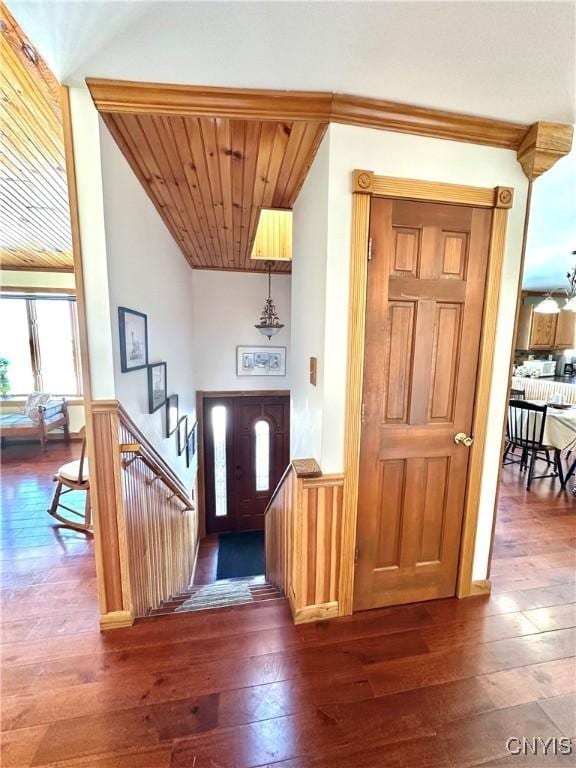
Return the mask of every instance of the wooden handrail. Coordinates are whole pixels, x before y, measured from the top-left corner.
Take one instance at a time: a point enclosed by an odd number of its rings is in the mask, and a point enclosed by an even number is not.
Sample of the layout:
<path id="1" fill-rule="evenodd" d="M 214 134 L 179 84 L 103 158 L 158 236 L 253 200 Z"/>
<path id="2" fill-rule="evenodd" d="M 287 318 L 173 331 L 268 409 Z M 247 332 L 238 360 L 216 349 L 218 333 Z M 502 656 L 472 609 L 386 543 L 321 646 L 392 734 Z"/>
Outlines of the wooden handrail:
<path id="1" fill-rule="evenodd" d="M 136 425 L 121 404 L 118 404 L 118 411 L 121 424 L 136 438 L 138 442 L 120 444 L 120 453 L 130 453 L 133 457 L 142 460 L 157 477 L 162 480 L 172 493 L 184 503 L 187 509 L 193 509 L 194 505 L 190 494 L 181 480 L 159 453 L 144 434 Z"/>

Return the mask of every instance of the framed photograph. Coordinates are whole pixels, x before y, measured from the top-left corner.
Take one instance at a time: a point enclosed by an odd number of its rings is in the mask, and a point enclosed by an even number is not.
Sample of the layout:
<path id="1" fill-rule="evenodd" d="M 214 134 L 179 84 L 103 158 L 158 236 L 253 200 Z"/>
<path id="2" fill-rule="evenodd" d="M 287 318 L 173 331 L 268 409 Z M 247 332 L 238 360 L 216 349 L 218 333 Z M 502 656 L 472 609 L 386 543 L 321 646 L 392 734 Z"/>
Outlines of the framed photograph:
<path id="1" fill-rule="evenodd" d="M 167 394 L 167 366 L 165 362 L 150 364 L 148 367 L 148 387 L 149 413 L 153 413 L 161 407 L 166 402 Z"/>
<path id="2" fill-rule="evenodd" d="M 187 416 L 183 416 L 178 422 L 177 443 L 178 441 L 178 455 L 182 455 L 182 453 L 186 450 L 187 440 Z"/>
<path id="3" fill-rule="evenodd" d="M 186 440 L 186 463 L 187 467 L 190 467 L 193 458 L 196 453 L 197 449 L 197 422 L 195 422 L 192 428 L 188 434 Z"/>
<path id="4" fill-rule="evenodd" d="M 178 419 L 179 415 L 178 404 L 178 394 L 173 394 L 166 399 L 166 432 L 168 437 L 174 433 L 178 426 Z"/>
<path id="5" fill-rule="evenodd" d="M 144 368 L 148 366 L 147 316 L 137 311 L 123 307 L 118 307 L 121 368 L 122 373 Z"/>
<path id="6" fill-rule="evenodd" d="M 286 376 L 286 347 L 259 347 L 237 346 L 237 376 Z"/>

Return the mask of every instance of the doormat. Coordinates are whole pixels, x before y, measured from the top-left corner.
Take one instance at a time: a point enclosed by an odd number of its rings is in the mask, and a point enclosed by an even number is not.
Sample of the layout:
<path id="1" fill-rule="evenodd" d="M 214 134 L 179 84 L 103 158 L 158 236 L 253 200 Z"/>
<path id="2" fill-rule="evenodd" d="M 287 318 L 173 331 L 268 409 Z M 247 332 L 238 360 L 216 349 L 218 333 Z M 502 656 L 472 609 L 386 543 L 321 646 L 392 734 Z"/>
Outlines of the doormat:
<path id="1" fill-rule="evenodd" d="M 219 541 L 217 572 L 217 580 L 260 575 L 264 573 L 264 531 L 251 531 L 238 533 L 220 534 Z"/>

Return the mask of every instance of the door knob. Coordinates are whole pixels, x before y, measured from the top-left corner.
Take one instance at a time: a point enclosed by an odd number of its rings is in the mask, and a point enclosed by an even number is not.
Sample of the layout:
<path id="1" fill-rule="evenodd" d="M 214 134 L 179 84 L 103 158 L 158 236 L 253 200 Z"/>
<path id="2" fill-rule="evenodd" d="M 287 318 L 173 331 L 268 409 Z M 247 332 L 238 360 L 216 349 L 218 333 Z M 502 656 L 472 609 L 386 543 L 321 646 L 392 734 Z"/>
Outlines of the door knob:
<path id="1" fill-rule="evenodd" d="M 466 447 L 470 447 L 474 443 L 474 438 L 469 436 L 462 432 L 460 432 L 455 435 L 454 440 L 456 444 L 464 445 Z"/>

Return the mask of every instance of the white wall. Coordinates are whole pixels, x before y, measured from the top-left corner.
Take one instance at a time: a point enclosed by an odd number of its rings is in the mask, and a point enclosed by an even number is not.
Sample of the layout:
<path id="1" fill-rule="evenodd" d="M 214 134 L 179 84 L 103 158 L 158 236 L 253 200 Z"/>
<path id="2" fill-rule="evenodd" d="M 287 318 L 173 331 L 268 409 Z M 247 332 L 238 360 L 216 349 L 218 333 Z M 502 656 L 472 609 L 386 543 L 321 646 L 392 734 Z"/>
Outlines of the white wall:
<path id="1" fill-rule="evenodd" d="M 75 288 L 75 280 L 73 272 L 61 272 L 14 270 L 0 269 L 0 284 L 2 287 L 43 288 L 54 288 L 71 289 Z"/>
<path id="2" fill-rule="evenodd" d="M 264 274 L 202 270 L 194 270 L 193 275 L 193 312 L 195 381 L 197 390 L 274 390 L 290 388 L 292 362 L 290 352 L 290 309 L 291 279 L 289 275 L 272 274 L 272 296 L 281 321 L 286 326 L 269 342 L 254 326 L 259 318 L 268 294 L 268 277 Z M 287 377 L 237 377 L 236 372 L 236 349 L 237 345 L 287 346 Z"/>
<path id="3" fill-rule="evenodd" d="M 100 147 L 99 118 L 87 87 L 69 89 L 74 151 L 74 156 L 82 253 L 90 371 L 91 395 L 93 399 L 115 399 L 112 345 L 113 330 L 111 323 L 108 298 L 109 294 L 107 267 Z"/>
<path id="4" fill-rule="evenodd" d="M 324 363 L 325 321 L 327 276 L 326 271 L 328 219 L 328 178 L 330 142 L 328 132 L 322 142 L 294 207 L 293 220 L 292 311 L 292 379 L 291 458 L 313 458 L 321 462 L 325 380 Z M 318 358 L 317 387 L 309 383 L 309 359 L 312 355 Z"/>
<path id="5" fill-rule="evenodd" d="M 344 428 L 347 360 L 348 303 L 352 208 L 351 175 L 355 168 L 370 169 L 375 174 L 490 187 L 509 186 L 515 189 L 514 207 L 510 211 L 495 353 L 496 362 L 493 377 L 473 579 L 485 578 L 488 560 L 495 496 L 499 471 L 500 442 L 508 382 L 508 363 L 512 342 L 527 186 L 527 181 L 513 151 L 350 126 L 331 125 L 329 129 L 329 177 L 324 354 L 325 387 L 323 400 L 320 404 L 322 427 L 320 463 L 325 474 L 343 471 Z M 310 244 L 322 236 L 324 225 L 320 220 L 315 232 L 306 236 Z M 310 308 L 309 315 L 297 319 L 305 326 L 308 319 L 316 317 Z M 294 295 L 299 273 L 294 270 Z M 299 242 L 299 247 L 304 248 L 306 243 Z"/>
<path id="6" fill-rule="evenodd" d="M 166 437 L 165 407 L 149 415 L 147 369 L 122 374 L 120 367 L 118 320 L 118 306 L 126 306 L 148 315 L 149 362 L 167 361 L 168 394 L 178 393 L 180 414 L 189 416 L 189 430 L 195 418 L 194 354 L 192 340 L 193 272 L 102 121 L 100 122 L 100 138 L 109 296 L 109 315 L 112 331 L 115 395 L 138 425 L 178 474 L 190 484 L 192 469 L 186 469 L 184 454 L 178 458 L 176 434 Z"/>

